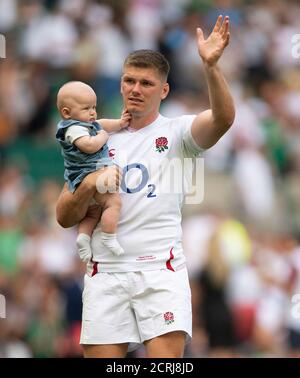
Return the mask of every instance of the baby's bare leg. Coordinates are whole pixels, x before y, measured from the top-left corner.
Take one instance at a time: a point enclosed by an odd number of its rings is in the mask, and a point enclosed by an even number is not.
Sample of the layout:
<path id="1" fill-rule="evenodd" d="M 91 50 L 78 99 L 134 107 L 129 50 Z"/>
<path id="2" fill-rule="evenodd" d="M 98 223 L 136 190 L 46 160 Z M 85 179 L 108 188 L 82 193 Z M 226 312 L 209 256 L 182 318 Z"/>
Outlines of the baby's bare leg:
<path id="1" fill-rule="evenodd" d="M 120 255 L 124 253 L 124 251 L 117 241 L 116 230 L 117 232 L 117 226 L 120 214 L 121 206 L 121 201 L 119 193 L 108 193 L 102 194 L 96 193 L 95 197 L 94 197 L 97 202 L 101 204 L 102 213 L 100 222 L 101 226 L 101 239 L 103 244 L 113 253 L 117 255 Z"/>
<path id="2" fill-rule="evenodd" d="M 108 193 L 102 194 L 96 193 L 94 199 L 95 197 L 96 202 L 101 204 L 102 214 L 100 223 L 101 225 L 101 230 L 106 233 L 112 233 L 110 234 L 116 233 L 118 223 L 120 214 L 121 206 L 121 201 L 119 193 Z"/>
<path id="3" fill-rule="evenodd" d="M 87 235 L 91 237 L 94 230 L 100 219 L 101 213 L 101 209 L 99 205 L 93 205 L 88 208 L 87 214 L 79 224 L 78 229 L 78 234 L 82 233 Z"/>

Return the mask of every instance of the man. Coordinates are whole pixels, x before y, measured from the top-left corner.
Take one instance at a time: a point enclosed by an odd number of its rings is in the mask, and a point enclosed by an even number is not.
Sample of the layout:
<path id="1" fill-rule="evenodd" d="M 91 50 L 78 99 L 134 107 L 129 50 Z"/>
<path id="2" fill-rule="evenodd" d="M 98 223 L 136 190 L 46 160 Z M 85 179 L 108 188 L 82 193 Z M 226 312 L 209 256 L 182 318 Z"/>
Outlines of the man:
<path id="1" fill-rule="evenodd" d="M 194 157 L 217 142 L 233 123 L 235 111 L 231 95 L 217 63 L 229 41 L 229 17 L 219 17 L 210 36 L 206 40 L 201 29 L 197 28 L 197 42 L 199 54 L 202 59 L 209 92 L 211 108 L 195 116 L 185 116 L 169 119 L 159 114 L 160 103 L 167 97 L 169 90 L 167 79 L 169 64 L 161 54 L 147 50 L 140 50 L 129 55 L 125 61 L 121 85 L 124 106 L 132 116 L 130 130 L 124 130 L 111 136 L 108 144 L 117 164 L 123 168 L 123 176 L 121 184 L 122 211 L 118 230 L 118 239 L 125 251 L 124 255 L 116 257 L 109 254 L 101 244 L 99 233 L 94 233 L 92 243 L 93 252 L 85 279 L 85 286 L 83 294 L 83 315 L 81 341 L 85 357 L 124 357 L 128 350 L 133 350 L 139 343 L 144 343 L 148 358 L 183 357 L 185 341 L 191 336 L 191 303 L 189 283 L 181 243 L 181 216 L 180 209 L 184 195 L 176 193 L 163 193 L 157 186 L 160 175 L 150 169 L 151 163 L 158 166 L 161 159 L 182 159 L 186 157 Z M 57 205 L 57 221 L 64 227 L 71 227 L 83 218 L 94 195 L 99 174 L 91 173 L 83 182 L 74 194 L 69 193 L 65 186 Z M 107 181 L 111 174 L 107 171 Z"/>

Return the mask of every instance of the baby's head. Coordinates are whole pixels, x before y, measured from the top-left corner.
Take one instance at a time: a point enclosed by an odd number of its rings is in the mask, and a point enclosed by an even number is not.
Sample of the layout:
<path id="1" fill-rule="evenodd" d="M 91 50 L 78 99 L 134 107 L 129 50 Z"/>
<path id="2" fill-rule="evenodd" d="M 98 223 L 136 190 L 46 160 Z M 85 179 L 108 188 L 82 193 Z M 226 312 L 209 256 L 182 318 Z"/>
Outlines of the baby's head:
<path id="1" fill-rule="evenodd" d="M 61 116 L 64 119 L 72 119 L 85 122 L 94 122 L 97 117 L 96 104 L 97 106 L 97 97 L 93 89 L 88 85 L 82 82 L 78 81 L 70 81 L 62 86 L 59 90 L 57 96 L 57 106 Z"/>

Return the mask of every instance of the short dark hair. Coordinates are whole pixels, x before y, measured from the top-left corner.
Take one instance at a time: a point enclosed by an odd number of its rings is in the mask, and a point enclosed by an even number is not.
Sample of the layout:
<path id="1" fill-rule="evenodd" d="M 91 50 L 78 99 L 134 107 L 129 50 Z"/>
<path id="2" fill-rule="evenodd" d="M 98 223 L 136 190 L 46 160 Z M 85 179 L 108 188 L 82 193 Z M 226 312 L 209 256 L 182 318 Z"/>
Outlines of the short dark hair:
<path id="1" fill-rule="evenodd" d="M 170 66 L 168 61 L 163 54 L 157 51 L 144 49 L 140 49 L 142 50 L 137 50 L 133 52 L 128 55 L 124 62 L 123 69 L 127 66 L 132 66 L 142 68 L 156 68 L 161 76 L 166 80 L 169 74 Z"/>

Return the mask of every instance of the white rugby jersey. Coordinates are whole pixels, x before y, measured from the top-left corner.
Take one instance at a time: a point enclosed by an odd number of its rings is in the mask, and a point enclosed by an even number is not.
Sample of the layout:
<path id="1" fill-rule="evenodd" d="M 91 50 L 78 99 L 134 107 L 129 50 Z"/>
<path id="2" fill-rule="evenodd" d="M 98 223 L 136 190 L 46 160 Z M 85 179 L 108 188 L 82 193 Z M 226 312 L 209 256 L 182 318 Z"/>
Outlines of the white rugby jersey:
<path id="1" fill-rule="evenodd" d="M 110 154 L 116 164 L 123 168 L 123 176 L 120 191 L 122 206 L 117 233 L 117 237 L 125 252 L 122 256 L 115 256 L 102 245 L 98 226 L 94 232 L 92 239 L 92 248 L 93 258 L 88 267 L 94 274 L 98 271 L 111 272 L 154 270 L 167 268 L 173 270 L 185 263 L 185 259 L 182 248 L 181 209 L 186 189 L 183 183 L 185 182 L 184 163 L 189 159 L 188 168 L 193 157 L 199 156 L 202 150 L 195 142 L 191 135 L 191 125 L 196 115 L 187 115 L 171 119 L 160 115 L 153 123 L 137 131 L 131 132 L 125 129 L 110 136 L 108 143 Z"/>

